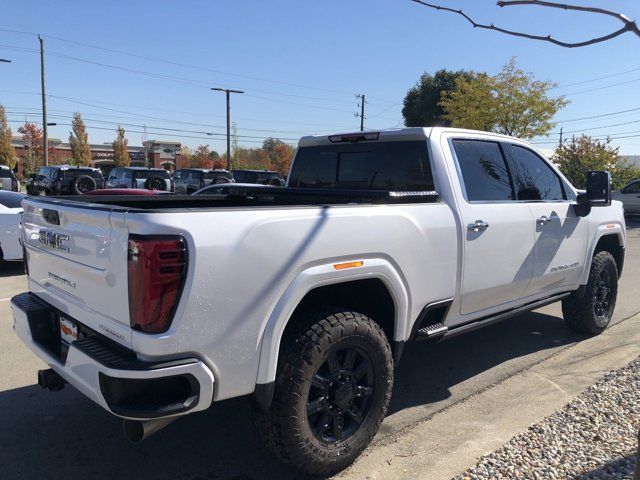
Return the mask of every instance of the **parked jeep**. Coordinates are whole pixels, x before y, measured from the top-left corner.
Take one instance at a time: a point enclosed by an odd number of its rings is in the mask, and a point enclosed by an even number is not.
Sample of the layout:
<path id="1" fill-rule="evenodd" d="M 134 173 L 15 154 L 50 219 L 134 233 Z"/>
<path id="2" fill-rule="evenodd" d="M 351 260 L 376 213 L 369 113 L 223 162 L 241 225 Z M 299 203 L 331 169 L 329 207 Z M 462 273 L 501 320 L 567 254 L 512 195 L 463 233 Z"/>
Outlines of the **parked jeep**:
<path id="1" fill-rule="evenodd" d="M 132 167 L 119 167 L 112 169 L 107 180 L 106 188 L 130 188 L 154 190 L 169 191 L 174 191 L 174 185 L 173 180 L 169 171 L 158 168 Z"/>
<path id="2" fill-rule="evenodd" d="M 86 167 L 77 167 L 66 165 L 59 165 L 55 166 L 48 166 L 40 168 L 36 177 L 28 184 L 27 191 L 30 195 L 81 195 L 90 191 L 104 188 L 104 179 L 100 170 L 96 168 Z"/>
<path id="3" fill-rule="evenodd" d="M 175 189 L 176 193 L 184 193 L 191 194 L 201 189 L 210 185 L 217 184 L 234 183 L 233 175 L 229 171 L 220 169 L 211 170 L 205 169 L 190 168 L 188 169 L 180 169 L 175 171 L 173 177 L 175 185 Z"/>

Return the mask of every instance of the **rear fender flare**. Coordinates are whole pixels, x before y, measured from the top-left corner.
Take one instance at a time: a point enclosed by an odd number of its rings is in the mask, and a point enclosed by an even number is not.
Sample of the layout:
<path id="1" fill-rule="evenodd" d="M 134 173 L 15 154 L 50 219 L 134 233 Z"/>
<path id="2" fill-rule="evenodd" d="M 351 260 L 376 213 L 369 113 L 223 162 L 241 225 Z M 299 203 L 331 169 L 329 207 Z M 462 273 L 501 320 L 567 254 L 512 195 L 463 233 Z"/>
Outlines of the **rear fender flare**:
<path id="1" fill-rule="evenodd" d="M 376 278 L 382 281 L 388 289 L 393 299 L 395 305 L 394 336 L 390 341 L 405 341 L 410 333 L 409 316 L 410 295 L 404 281 L 398 271 L 388 260 L 380 258 L 368 258 L 363 260 L 364 264 L 360 267 L 338 270 L 333 267 L 335 262 L 315 266 L 302 271 L 289 285 L 271 313 L 263 329 L 256 384 L 269 384 L 275 381 L 278 356 L 282 335 L 293 313 L 307 293 L 318 287 L 358 280 Z M 346 259 L 341 261 L 349 261 L 361 259 Z"/>

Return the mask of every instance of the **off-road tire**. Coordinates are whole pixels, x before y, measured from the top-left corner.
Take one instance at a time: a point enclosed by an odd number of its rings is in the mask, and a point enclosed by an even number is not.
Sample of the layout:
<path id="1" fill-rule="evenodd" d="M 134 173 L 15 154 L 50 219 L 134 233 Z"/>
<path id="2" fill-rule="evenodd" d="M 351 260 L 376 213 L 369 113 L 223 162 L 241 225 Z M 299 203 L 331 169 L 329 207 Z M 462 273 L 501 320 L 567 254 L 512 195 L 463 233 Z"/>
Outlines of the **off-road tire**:
<path id="1" fill-rule="evenodd" d="M 96 181 L 92 177 L 88 175 L 80 175 L 73 180 L 71 187 L 73 194 L 78 195 L 82 195 L 89 192 L 94 191 L 97 187 Z"/>
<path id="2" fill-rule="evenodd" d="M 562 310 L 565 321 L 568 327 L 577 332 L 590 335 L 597 335 L 603 332 L 609 324 L 614 311 L 616 301 L 618 284 L 618 271 L 616 262 L 612 254 L 606 251 L 600 251 L 593 256 L 587 284 L 571 294 L 562 301 Z M 600 280 L 603 274 L 609 278 L 608 306 L 606 315 L 600 316 L 596 315 L 597 303 L 597 298 Z"/>
<path id="3" fill-rule="evenodd" d="M 273 400 L 269 412 L 254 409 L 254 422 L 266 445 L 283 460 L 309 475 L 331 475 L 345 468 L 354 461 L 369 444 L 377 432 L 389 405 L 393 382 L 393 359 L 388 340 L 379 325 L 365 315 L 336 308 L 305 311 L 294 320 L 298 323 L 282 341 L 275 383 Z M 313 432 L 307 412 L 307 404 L 310 394 L 312 380 L 328 360 L 330 353 L 338 354 L 353 348 L 366 353 L 372 368 L 372 376 L 375 382 L 370 395 L 369 406 L 361 422 L 348 437 L 334 442 L 324 441 Z M 346 364 L 346 358 L 340 368 Z"/>
<path id="4" fill-rule="evenodd" d="M 167 191 L 167 185 L 165 179 L 159 175 L 155 175 L 150 177 L 146 180 L 144 185 L 146 189 L 150 190 Z"/>

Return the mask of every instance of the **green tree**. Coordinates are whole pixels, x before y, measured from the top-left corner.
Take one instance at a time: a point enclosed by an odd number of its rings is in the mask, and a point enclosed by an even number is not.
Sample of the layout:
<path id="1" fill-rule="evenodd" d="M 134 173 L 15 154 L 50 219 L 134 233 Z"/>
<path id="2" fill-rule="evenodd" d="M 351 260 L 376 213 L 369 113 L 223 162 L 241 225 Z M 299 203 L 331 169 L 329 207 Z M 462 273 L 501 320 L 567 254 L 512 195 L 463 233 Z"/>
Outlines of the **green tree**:
<path id="1" fill-rule="evenodd" d="M 546 134 L 554 126 L 550 119 L 569 102 L 562 97 L 548 97 L 547 92 L 556 85 L 552 82 L 536 80 L 533 74 L 525 72 L 517 67 L 515 59 L 511 59 L 495 77 L 483 74 L 477 75 L 470 79 L 459 77 L 456 81 L 455 90 L 443 92 L 440 104 L 446 112 L 444 116 L 455 127 L 479 129 L 525 138 Z"/>
<path id="2" fill-rule="evenodd" d="M 128 167 L 130 164 L 130 158 L 127 147 L 128 145 L 128 141 L 125 136 L 125 130 L 119 125 L 117 131 L 117 136 L 115 140 L 112 145 L 114 152 L 113 157 L 114 167 Z"/>
<path id="3" fill-rule="evenodd" d="M 12 130 L 8 127 L 5 110 L 4 106 L 0 105 L 0 164 L 5 165 L 13 169 L 16 163 L 16 152 L 12 144 Z"/>
<path id="4" fill-rule="evenodd" d="M 553 159 L 561 171 L 575 187 L 583 189 L 586 187 L 586 175 L 589 170 L 608 170 L 612 176 L 612 188 L 620 189 L 631 181 L 640 178 L 640 169 L 627 161 L 619 158 L 618 149 L 611 146 L 609 139 L 603 141 L 583 135 L 561 145 L 556 149 Z"/>
<path id="5" fill-rule="evenodd" d="M 69 141 L 71 152 L 71 157 L 74 164 L 78 166 L 89 166 L 92 160 L 86 128 L 79 112 L 73 113 L 72 127 L 72 131 L 69 136 Z"/>
<path id="6" fill-rule="evenodd" d="M 440 103 L 442 91 L 454 91 L 456 79 L 461 78 L 469 80 L 476 75 L 472 72 L 462 70 L 456 71 L 452 71 L 441 69 L 433 75 L 425 72 L 418 81 L 407 93 L 404 99 L 402 113 L 405 125 L 409 127 L 438 126 L 450 126 L 450 121 L 444 117 L 444 111 Z"/>

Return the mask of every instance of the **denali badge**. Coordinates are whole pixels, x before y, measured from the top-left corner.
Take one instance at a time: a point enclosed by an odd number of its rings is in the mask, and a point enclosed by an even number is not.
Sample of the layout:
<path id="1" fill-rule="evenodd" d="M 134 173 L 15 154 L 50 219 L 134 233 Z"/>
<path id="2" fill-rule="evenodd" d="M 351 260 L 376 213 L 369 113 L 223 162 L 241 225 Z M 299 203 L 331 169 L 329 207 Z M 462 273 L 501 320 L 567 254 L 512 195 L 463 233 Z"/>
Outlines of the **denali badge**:
<path id="1" fill-rule="evenodd" d="M 69 248 L 62 243 L 71 239 L 68 235 L 57 233 L 44 229 L 39 229 L 39 240 L 40 244 L 56 249 L 66 252 L 69 252 Z"/>

